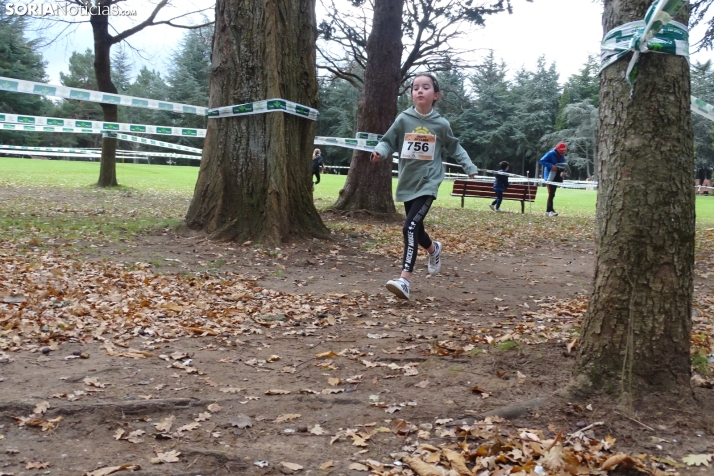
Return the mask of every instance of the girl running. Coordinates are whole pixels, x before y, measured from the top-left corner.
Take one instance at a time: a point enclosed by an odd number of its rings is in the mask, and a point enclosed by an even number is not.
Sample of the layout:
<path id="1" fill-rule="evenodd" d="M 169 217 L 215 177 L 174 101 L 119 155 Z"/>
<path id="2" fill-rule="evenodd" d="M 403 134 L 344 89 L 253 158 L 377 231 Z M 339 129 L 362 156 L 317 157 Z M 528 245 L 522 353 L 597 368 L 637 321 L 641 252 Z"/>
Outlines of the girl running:
<path id="1" fill-rule="evenodd" d="M 403 265 L 400 278 L 388 281 L 386 286 L 388 290 L 401 299 L 410 299 L 410 281 L 417 256 L 417 244 L 428 250 L 428 272 L 433 275 L 440 271 L 442 246 L 440 242 L 432 241 L 424 228 L 423 221 L 437 195 L 438 189 L 445 176 L 441 155 L 442 147 L 462 166 L 471 179 L 478 170 L 453 134 L 449 122 L 432 109 L 440 94 L 439 85 L 435 77 L 430 74 L 419 74 L 413 81 L 411 93 L 414 106 L 401 113 L 376 147 L 371 159 L 373 163 L 381 159 L 390 159 L 395 150 L 399 152 L 399 176 L 395 201 L 404 202 L 406 217 L 403 228 L 404 242 Z"/>

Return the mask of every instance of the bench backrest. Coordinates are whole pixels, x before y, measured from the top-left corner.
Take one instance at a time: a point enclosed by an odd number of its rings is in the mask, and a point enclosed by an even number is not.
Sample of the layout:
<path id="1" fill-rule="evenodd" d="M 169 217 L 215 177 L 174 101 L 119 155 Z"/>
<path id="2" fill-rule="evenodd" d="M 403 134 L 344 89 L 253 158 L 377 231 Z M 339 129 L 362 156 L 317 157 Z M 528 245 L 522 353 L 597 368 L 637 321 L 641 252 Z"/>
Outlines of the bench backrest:
<path id="1" fill-rule="evenodd" d="M 451 195 L 455 196 L 483 198 L 491 198 L 495 197 L 495 193 L 493 189 L 493 182 L 470 181 L 464 180 L 455 180 Z M 535 183 L 518 183 L 516 184 L 510 184 L 508 188 L 504 191 L 503 198 L 509 200 L 513 200 L 533 202 L 535 199 L 538 187 Z"/>

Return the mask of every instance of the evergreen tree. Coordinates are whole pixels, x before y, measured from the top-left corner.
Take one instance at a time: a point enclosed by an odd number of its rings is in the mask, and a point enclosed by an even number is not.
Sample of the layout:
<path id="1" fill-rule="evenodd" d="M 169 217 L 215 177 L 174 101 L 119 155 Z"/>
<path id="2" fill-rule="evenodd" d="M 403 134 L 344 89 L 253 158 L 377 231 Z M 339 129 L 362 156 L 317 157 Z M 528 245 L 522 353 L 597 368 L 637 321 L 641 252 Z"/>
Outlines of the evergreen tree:
<path id="1" fill-rule="evenodd" d="M 93 65 L 94 55 L 90 49 L 86 49 L 84 53 L 72 52 L 68 62 L 68 73 L 60 72 L 60 83 L 66 86 L 91 90 L 97 90 L 97 84 Z M 69 119 L 94 120 L 102 120 L 103 116 L 101 107 L 98 103 L 71 99 L 63 99 L 53 113 L 54 116 Z M 52 144 L 56 146 L 94 148 L 99 147 L 101 143 L 101 134 L 53 134 Z"/>
<path id="2" fill-rule="evenodd" d="M 559 100 L 557 118 L 556 116 L 555 130 L 558 131 L 565 129 L 567 126 L 567 119 L 564 115 L 564 111 L 566 107 L 571 103 L 571 94 L 570 89 L 566 84 L 561 95 Z"/>
<path id="3" fill-rule="evenodd" d="M 581 102 L 566 105 L 562 113 L 563 127 L 550 134 L 546 134 L 541 140 L 545 147 L 549 147 L 558 142 L 565 142 L 568 146 L 568 165 L 584 179 L 593 175 L 597 181 L 597 171 L 595 167 L 595 159 L 597 155 L 598 111 L 587 99 Z"/>
<path id="4" fill-rule="evenodd" d="M 472 160 L 478 165 L 492 168 L 501 161 L 512 159 L 513 149 L 513 114 L 515 109 L 510 92 L 510 84 L 506 79 L 507 70 L 504 61 L 497 62 L 492 50 L 477 68 L 475 73 L 470 78 L 471 88 L 475 95 L 472 106 L 465 111 L 461 117 L 455 124 L 455 129 L 461 132 L 462 145 L 469 153 Z"/>
<path id="5" fill-rule="evenodd" d="M 514 81 L 515 85 L 512 90 L 513 98 L 516 108 L 514 120 L 516 130 L 513 138 L 517 141 L 516 156 L 522 159 L 524 165 L 528 163 L 535 163 L 540 157 L 552 144 L 543 145 L 539 140 L 545 135 L 553 131 L 558 108 L 558 104 L 560 95 L 557 72 L 554 64 L 547 68 L 545 58 L 539 57 L 535 73 L 522 70 L 518 72 Z"/>
<path id="6" fill-rule="evenodd" d="M 119 94 L 126 94 L 127 91 L 131 82 L 131 78 L 132 64 L 126 51 L 123 44 L 120 44 L 112 57 L 111 70 L 112 81 L 117 88 Z"/>
<path id="7" fill-rule="evenodd" d="M 599 74 L 599 61 L 597 57 L 593 55 L 589 55 L 587 61 L 579 73 L 571 76 L 565 86 L 569 89 L 572 103 L 581 102 L 588 99 L 592 105 L 597 108 L 599 104 L 599 89 L 600 85 Z"/>
<path id="8" fill-rule="evenodd" d="M 185 34 L 172 58 L 168 76 L 166 80 L 169 86 L 169 100 L 185 104 L 208 107 L 209 85 L 211 58 L 211 39 L 213 35 L 213 27 L 207 27 L 202 29 L 191 30 Z M 198 115 L 186 114 L 180 115 L 176 114 L 173 119 L 175 125 L 179 126 L 199 128 L 206 128 L 206 118 Z M 181 138 L 178 142 L 189 146 L 201 147 L 202 139 Z"/>
<path id="9" fill-rule="evenodd" d="M 6 16 L 6 0 L 0 0 L 0 76 L 39 82 L 46 82 L 45 65 L 40 54 L 35 52 L 36 46 L 36 41 L 30 41 L 25 38 L 24 34 L 27 21 L 25 16 Z M 0 91 L 0 112 L 34 115 L 44 115 L 52 103 L 40 96 L 10 92 Z M 40 134 L 17 133 L 0 130 L 0 144 L 21 145 L 38 145 L 40 138 Z"/>
<path id="10" fill-rule="evenodd" d="M 320 115 L 317 122 L 316 135 L 330 137 L 353 137 L 357 131 L 355 122 L 357 109 L 357 103 L 359 99 L 359 91 L 344 79 L 338 78 L 322 78 L 319 83 L 319 107 Z M 339 147 L 321 146 L 326 165 L 349 166 L 352 156 L 352 150 Z"/>

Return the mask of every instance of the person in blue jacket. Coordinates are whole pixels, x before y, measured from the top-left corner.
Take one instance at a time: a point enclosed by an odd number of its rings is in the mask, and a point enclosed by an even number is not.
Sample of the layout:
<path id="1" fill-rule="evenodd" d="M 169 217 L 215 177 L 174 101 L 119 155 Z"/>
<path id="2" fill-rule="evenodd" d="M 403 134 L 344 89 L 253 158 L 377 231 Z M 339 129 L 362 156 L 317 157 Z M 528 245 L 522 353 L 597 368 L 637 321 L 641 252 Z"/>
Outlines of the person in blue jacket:
<path id="1" fill-rule="evenodd" d="M 539 162 L 543 167 L 543 177 L 548 182 L 558 182 L 562 183 L 566 174 L 565 170 L 567 145 L 561 142 L 556 145 L 554 149 L 548 152 L 541 158 Z M 547 184 L 548 192 L 547 207 L 545 216 L 559 216 L 553 207 L 553 201 L 558 187 L 553 184 Z"/>
<path id="2" fill-rule="evenodd" d="M 499 165 L 501 174 L 496 174 L 495 180 L 493 188 L 496 196 L 496 198 L 489 206 L 493 211 L 497 212 L 501 212 L 500 208 L 503 198 L 503 192 L 507 189 L 509 185 L 508 176 L 506 174 L 509 169 L 509 163 L 506 161 L 501 161 Z"/>

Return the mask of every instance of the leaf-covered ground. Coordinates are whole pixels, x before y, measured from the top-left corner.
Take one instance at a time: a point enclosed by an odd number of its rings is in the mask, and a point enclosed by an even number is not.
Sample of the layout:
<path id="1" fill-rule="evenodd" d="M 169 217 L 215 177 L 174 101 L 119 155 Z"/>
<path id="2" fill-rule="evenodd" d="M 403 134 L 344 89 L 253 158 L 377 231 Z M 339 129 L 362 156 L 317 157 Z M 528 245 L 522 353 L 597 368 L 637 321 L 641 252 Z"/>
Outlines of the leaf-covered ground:
<path id="1" fill-rule="evenodd" d="M 442 274 L 428 277 L 421 256 L 411 302 L 397 301 L 384 291 L 384 281 L 397 276 L 401 250 L 400 225 L 350 220 L 324 214 L 334 240 L 287 243 L 279 249 L 254 244 L 213 243 L 178 226 L 188 203 L 185 196 L 154 192 L 0 188 L 0 413 L 0 474 L 109 474 L 139 470 L 141 474 L 221 474 L 448 475 L 607 474 L 625 468 L 645 474 L 711 474 L 714 450 L 712 358 L 714 351 L 714 304 L 710 282 L 713 246 L 711 229 L 699 229 L 693 347 L 695 407 L 682 405 L 663 394 L 654 406 L 620 409 L 604 397 L 570 403 L 554 394 L 570 377 L 593 269 L 592 220 L 586 217 L 548 217 L 435 208 L 429 216 L 429 231 L 446 246 Z"/>

